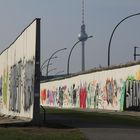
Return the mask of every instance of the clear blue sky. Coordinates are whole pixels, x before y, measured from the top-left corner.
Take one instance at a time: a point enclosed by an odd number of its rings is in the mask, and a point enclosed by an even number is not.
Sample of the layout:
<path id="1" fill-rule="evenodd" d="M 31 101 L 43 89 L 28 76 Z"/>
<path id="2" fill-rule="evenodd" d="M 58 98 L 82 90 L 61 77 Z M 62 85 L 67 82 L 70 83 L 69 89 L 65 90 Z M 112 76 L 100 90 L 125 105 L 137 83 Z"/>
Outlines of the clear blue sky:
<path id="1" fill-rule="evenodd" d="M 59 49 L 67 47 L 67 50 L 62 52 L 57 53 L 58 58 L 52 61 L 52 66 L 51 64 L 50 69 L 57 68 L 57 70 L 51 72 L 50 74 L 54 74 L 62 70 L 67 71 L 67 60 L 69 52 L 71 48 L 78 39 L 78 34 L 80 33 L 81 19 L 81 0 L 0 0 L 0 51 L 1 51 L 10 45 L 25 27 L 35 18 L 41 18 L 41 61 L 43 61 L 48 58 L 49 58 L 52 53 Z M 86 45 L 85 51 L 86 65 L 86 69 L 90 69 L 96 67 L 100 65 L 107 66 L 107 51 L 109 39 L 112 31 L 118 22 L 127 16 L 133 14 L 140 12 L 140 0 L 85 0 L 85 17 L 86 31 L 88 35 L 93 35 L 93 38 L 87 40 Z M 140 16 L 136 16 L 128 19 L 119 26 L 114 35 L 111 46 L 111 64 L 116 64 L 125 63 L 129 61 L 133 61 L 133 46 L 140 46 Z M 70 62 L 70 72 L 77 72 L 81 70 L 81 44 L 78 44 L 74 50 L 73 50 Z"/>

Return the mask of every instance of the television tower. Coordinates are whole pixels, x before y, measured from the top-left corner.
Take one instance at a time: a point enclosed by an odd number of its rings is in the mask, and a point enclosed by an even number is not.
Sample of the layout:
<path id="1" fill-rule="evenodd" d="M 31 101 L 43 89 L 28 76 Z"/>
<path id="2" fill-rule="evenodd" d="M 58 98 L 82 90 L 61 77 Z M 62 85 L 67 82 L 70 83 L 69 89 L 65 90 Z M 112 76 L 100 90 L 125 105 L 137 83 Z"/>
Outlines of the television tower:
<path id="1" fill-rule="evenodd" d="M 81 41 L 82 49 L 82 61 L 81 70 L 84 71 L 85 71 L 85 42 L 88 38 L 88 36 L 85 30 L 85 26 L 86 27 L 84 23 L 84 0 L 82 0 L 82 20 L 81 31 L 79 35 L 78 36 L 79 41 Z"/>

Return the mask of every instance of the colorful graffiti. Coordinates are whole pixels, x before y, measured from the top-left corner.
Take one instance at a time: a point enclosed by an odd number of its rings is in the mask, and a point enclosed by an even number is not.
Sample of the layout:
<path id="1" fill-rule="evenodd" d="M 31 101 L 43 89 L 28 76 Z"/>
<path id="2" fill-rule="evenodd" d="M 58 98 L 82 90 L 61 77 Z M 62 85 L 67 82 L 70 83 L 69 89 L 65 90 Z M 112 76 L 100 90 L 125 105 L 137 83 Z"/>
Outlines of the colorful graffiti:
<path id="1" fill-rule="evenodd" d="M 44 103 L 46 100 L 46 89 L 43 89 L 41 92 L 40 98 L 41 100 L 41 104 L 45 104 Z"/>
<path id="2" fill-rule="evenodd" d="M 2 108 L 2 76 L 0 76 L 0 108 Z"/>
<path id="3" fill-rule="evenodd" d="M 85 110 L 86 106 L 86 101 L 87 95 L 86 82 L 85 84 L 81 85 L 83 84 L 80 84 L 80 91 L 79 95 L 80 103 L 80 108 L 84 108 Z"/>
<path id="4" fill-rule="evenodd" d="M 7 91 L 8 85 L 8 68 L 4 70 L 2 80 L 2 90 L 3 104 L 6 108 L 7 106 L 7 93 L 8 89 Z"/>
<path id="5" fill-rule="evenodd" d="M 37 105 L 36 103 L 35 105 L 34 100 L 38 100 L 39 96 L 39 87 L 40 89 L 39 80 L 40 76 L 38 72 L 38 69 L 40 69 L 40 38 L 40 19 L 35 19 L 30 25 L 25 28 L 10 46 L 0 53 L 0 113 L 6 115 L 22 117 L 33 119 L 34 115 L 34 110 L 35 106 L 39 106 L 39 101 Z M 39 107 L 38 110 L 39 112 Z"/>
<path id="6" fill-rule="evenodd" d="M 112 78 L 111 79 L 107 79 L 105 84 L 103 87 L 101 84 L 94 80 L 92 82 L 86 83 L 88 82 L 81 83 L 77 85 L 76 84 L 72 84 L 72 86 L 65 86 L 67 85 L 60 87 L 53 87 L 53 90 L 49 89 L 48 91 L 47 88 L 43 88 L 41 91 L 40 100 L 42 105 L 45 105 L 59 107 L 75 107 L 83 109 L 90 108 L 98 109 L 101 108 L 103 109 L 108 107 L 106 106 L 109 106 L 113 108 L 120 105 L 119 102 L 120 98 L 119 100 L 118 94 L 122 94 L 120 93 L 120 89 L 117 84 L 117 81 Z"/>
<path id="7" fill-rule="evenodd" d="M 111 80 L 109 79 L 106 80 L 106 87 L 105 85 L 106 89 L 106 94 L 107 98 L 105 99 L 107 99 L 107 103 L 112 105 L 113 107 L 116 103 L 116 106 L 118 104 L 117 97 L 117 93 L 118 95 L 117 90 L 117 84 L 116 80 L 113 80 L 113 77 Z"/>
<path id="8" fill-rule="evenodd" d="M 87 80 L 83 80 L 79 78 L 81 80 L 77 81 L 73 80 L 73 84 L 66 83 L 64 86 L 60 86 L 58 87 L 53 84 L 53 82 L 48 82 L 46 83 L 46 87 L 41 87 L 41 93 L 40 97 L 42 105 L 47 106 L 63 107 L 66 108 L 66 107 L 71 108 L 79 108 L 84 109 L 88 108 L 95 109 L 101 109 L 118 110 L 123 111 L 124 109 L 128 109 L 133 107 L 137 108 L 136 107 L 140 109 L 140 81 L 138 80 L 140 76 L 140 72 L 139 69 L 137 73 L 137 71 L 132 74 L 128 73 L 125 77 L 128 77 L 123 79 L 123 75 L 115 78 L 115 75 L 108 77 L 100 79 Z M 95 73 L 91 73 L 92 76 Z M 58 82 L 57 85 L 59 85 Z"/>

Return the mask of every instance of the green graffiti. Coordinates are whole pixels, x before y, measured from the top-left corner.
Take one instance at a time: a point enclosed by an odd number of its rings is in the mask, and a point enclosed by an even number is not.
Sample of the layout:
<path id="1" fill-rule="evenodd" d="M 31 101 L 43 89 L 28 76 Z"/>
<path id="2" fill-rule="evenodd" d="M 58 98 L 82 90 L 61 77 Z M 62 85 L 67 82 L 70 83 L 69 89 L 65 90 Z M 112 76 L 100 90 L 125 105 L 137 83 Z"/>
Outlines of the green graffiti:
<path id="1" fill-rule="evenodd" d="M 68 103 L 71 108 L 72 104 L 72 87 L 70 87 L 70 90 L 68 87 L 68 99 L 69 97 L 68 102 Z"/>
<path id="2" fill-rule="evenodd" d="M 120 104 L 120 111 L 123 111 L 124 109 L 124 104 L 125 92 L 126 87 L 126 83 L 125 81 L 122 87 L 121 91 Z"/>
<path id="3" fill-rule="evenodd" d="M 97 83 L 95 91 L 94 100 L 94 109 L 98 109 L 99 102 L 100 100 L 99 99 L 99 95 L 100 89 L 99 88 L 99 84 Z"/>
<path id="4" fill-rule="evenodd" d="M 6 106 L 7 104 L 7 95 L 8 81 L 8 71 L 6 71 L 4 70 L 3 78 L 2 81 L 3 79 L 2 84 L 2 92 L 3 102 Z"/>
<path id="5" fill-rule="evenodd" d="M 87 108 L 90 108 L 91 106 L 91 83 L 89 83 L 87 91 L 87 100 L 86 105 L 87 103 Z"/>
<path id="6" fill-rule="evenodd" d="M 129 80 L 134 81 L 135 79 L 135 77 L 131 75 L 132 76 L 128 76 L 127 80 Z"/>

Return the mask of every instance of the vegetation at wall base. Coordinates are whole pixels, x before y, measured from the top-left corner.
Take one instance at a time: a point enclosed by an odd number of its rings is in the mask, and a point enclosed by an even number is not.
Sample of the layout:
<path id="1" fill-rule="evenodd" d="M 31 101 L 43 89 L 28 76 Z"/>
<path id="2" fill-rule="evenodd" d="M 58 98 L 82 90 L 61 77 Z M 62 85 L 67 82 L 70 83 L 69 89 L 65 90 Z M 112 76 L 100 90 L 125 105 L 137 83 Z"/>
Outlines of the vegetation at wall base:
<path id="1" fill-rule="evenodd" d="M 84 123 L 84 122 L 89 123 L 94 123 L 98 125 L 103 124 L 115 124 L 126 125 L 131 127 L 135 126 L 133 127 L 140 127 L 140 116 L 134 116 L 126 115 L 122 113 L 118 114 L 116 111 L 116 113 L 108 112 L 90 111 L 84 110 L 77 109 L 79 110 L 68 109 L 54 108 L 46 108 L 46 113 L 51 115 L 62 116 L 68 118 L 78 119 L 80 121 Z"/>
<path id="2" fill-rule="evenodd" d="M 3 140 L 67 140 L 65 139 L 70 140 L 85 140 L 85 138 L 78 129 L 58 129 L 54 128 L 40 127 L 7 127 L 9 128 L 0 127 L 0 139 Z"/>

